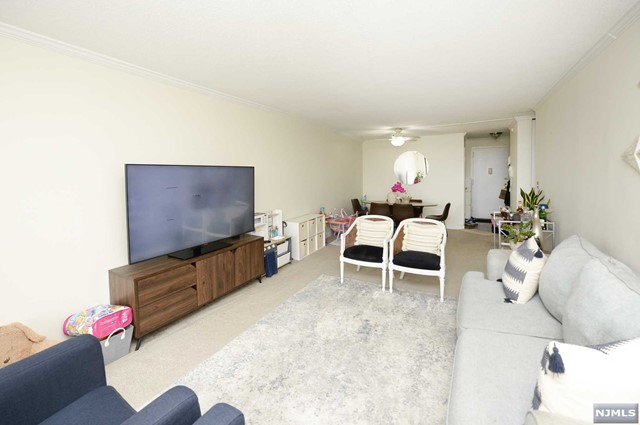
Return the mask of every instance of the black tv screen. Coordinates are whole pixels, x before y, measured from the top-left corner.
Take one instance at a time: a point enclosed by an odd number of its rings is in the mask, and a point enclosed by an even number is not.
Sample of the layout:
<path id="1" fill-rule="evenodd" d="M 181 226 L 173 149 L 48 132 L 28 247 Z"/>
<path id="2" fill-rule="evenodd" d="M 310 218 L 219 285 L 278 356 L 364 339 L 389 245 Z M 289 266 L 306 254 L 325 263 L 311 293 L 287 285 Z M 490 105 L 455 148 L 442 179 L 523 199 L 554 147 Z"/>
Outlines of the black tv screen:
<path id="1" fill-rule="evenodd" d="M 186 258 L 206 252 L 200 248 L 210 246 L 215 250 L 215 242 L 254 230 L 254 167 L 231 166 L 159 165 L 125 164 L 126 180 L 129 264 L 168 254 Z"/>

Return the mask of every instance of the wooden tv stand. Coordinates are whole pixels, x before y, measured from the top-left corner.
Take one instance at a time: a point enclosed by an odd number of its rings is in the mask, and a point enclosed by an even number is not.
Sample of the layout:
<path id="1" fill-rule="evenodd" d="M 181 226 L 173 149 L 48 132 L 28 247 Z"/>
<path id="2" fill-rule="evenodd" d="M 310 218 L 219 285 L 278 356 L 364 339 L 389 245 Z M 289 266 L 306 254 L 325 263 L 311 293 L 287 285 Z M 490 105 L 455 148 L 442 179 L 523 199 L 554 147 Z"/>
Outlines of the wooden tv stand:
<path id="1" fill-rule="evenodd" d="M 110 304 L 131 306 L 133 312 L 134 337 L 138 340 L 136 350 L 140 347 L 142 337 L 209 303 L 255 279 L 261 280 L 264 270 L 263 238 L 251 235 L 243 235 L 225 240 L 232 246 L 186 260 L 166 257 L 161 257 L 138 263 L 109 270 Z"/>

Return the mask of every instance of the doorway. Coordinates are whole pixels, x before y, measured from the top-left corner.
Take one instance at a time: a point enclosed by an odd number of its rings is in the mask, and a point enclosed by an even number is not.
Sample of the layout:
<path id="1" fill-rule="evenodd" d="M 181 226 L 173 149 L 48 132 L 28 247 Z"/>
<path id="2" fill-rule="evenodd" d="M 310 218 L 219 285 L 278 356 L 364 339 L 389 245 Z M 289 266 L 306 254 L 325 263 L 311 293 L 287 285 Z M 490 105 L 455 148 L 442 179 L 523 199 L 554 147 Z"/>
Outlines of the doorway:
<path id="1" fill-rule="evenodd" d="M 484 219 L 489 219 L 492 212 L 498 211 L 504 202 L 499 196 L 501 190 L 504 186 L 508 179 L 508 166 L 509 146 L 493 146 L 489 147 L 472 147 L 471 184 L 471 216 L 475 218 Z"/>

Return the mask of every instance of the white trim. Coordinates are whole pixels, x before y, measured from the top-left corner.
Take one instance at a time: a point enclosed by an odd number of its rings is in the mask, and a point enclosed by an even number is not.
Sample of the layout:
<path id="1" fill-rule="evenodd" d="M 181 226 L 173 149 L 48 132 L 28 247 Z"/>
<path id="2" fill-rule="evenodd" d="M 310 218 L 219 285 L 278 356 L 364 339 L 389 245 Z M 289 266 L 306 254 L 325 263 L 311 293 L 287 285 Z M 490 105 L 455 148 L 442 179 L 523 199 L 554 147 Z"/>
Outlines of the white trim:
<path id="1" fill-rule="evenodd" d="M 0 22 L 0 35 L 9 38 L 47 49 L 53 50 L 66 55 L 83 59 L 93 63 L 139 76 L 148 79 L 191 90 L 206 95 L 276 113 L 286 113 L 285 111 L 221 92 L 174 77 L 157 72 L 108 56 L 32 32 Z"/>

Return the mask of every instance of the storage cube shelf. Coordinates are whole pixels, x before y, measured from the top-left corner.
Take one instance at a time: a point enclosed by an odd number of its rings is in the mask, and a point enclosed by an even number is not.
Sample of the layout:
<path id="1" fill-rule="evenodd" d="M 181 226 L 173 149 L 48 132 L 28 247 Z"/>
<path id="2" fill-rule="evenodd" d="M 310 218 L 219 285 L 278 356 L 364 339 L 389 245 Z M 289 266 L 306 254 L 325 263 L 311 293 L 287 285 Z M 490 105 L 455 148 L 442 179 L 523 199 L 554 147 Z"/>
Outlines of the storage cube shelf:
<path id="1" fill-rule="evenodd" d="M 300 260 L 313 253 L 325 246 L 325 223 L 323 214 L 309 214 L 285 220 L 288 224 L 285 228 L 285 235 L 291 237 L 291 246 L 292 256 L 294 260 Z"/>

